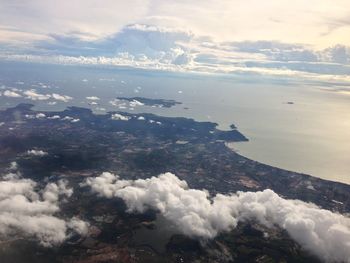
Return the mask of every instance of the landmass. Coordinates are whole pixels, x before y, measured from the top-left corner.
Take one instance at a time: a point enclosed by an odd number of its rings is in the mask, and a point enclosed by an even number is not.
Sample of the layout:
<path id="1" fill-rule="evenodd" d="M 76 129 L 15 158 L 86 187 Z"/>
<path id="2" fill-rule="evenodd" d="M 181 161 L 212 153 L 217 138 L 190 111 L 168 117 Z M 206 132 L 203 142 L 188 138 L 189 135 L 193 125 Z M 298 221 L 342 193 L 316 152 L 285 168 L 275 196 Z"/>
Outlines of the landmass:
<path id="1" fill-rule="evenodd" d="M 217 193 L 227 194 L 238 191 L 257 191 L 269 188 L 284 197 L 314 203 L 323 208 L 342 213 L 350 213 L 350 186 L 268 166 L 246 158 L 231 150 L 226 146 L 227 142 L 247 141 L 247 138 L 232 125 L 229 131 L 217 130 L 217 124 L 209 122 L 198 122 L 192 119 L 163 117 L 151 114 L 134 114 L 122 112 L 111 112 L 104 115 L 94 115 L 90 109 L 74 107 L 58 112 L 34 111 L 31 104 L 22 104 L 0 112 L 0 174 L 7 174 L 9 163 L 16 162 L 23 177 L 32 179 L 38 182 L 50 181 L 54 178 L 63 177 L 76 189 L 70 201 L 61 206 L 60 217 L 75 215 L 90 222 L 89 236 L 77 240 L 72 239 L 58 247 L 44 248 L 32 240 L 17 238 L 0 242 L 0 258 L 5 262 L 77 262 L 81 263 L 100 262 L 319 262 L 319 260 L 304 250 L 283 230 L 276 228 L 270 229 L 253 222 L 240 224 L 233 230 L 204 243 L 177 233 L 159 234 L 163 238 L 157 242 L 151 239 L 161 227 L 160 219 L 155 211 L 150 210 L 142 214 L 126 212 L 126 207 L 122 200 L 98 198 L 86 189 L 77 187 L 85 177 L 97 176 L 106 171 L 116 172 L 123 179 L 144 179 L 166 172 L 172 172 L 182 179 L 186 180 L 191 188 L 208 190 L 212 196 Z M 29 149 L 38 149 L 49 154 L 36 158 L 29 158 L 26 153 Z"/>

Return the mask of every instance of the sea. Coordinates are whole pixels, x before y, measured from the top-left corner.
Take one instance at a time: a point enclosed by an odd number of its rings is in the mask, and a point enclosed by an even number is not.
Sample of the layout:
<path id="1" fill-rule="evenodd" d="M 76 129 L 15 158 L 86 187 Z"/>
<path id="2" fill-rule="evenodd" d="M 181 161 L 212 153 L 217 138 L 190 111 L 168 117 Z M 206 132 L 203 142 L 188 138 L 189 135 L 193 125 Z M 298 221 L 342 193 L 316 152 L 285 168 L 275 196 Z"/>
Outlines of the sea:
<path id="1" fill-rule="evenodd" d="M 140 113 L 147 112 L 172 117 L 178 116 L 192 118 L 198 121 L 208 121 L 217 123 L 219 129 L 228 130 L 233 123 L 248 138 L 249 142 L 229 143 L 228 147 L 246 157 L 270 165 L 288 170 L 307 174 L 328 180 L 350 184 L 350 93 L 327 84 L 300 80 L 274 78 L 262 76 L 217 74 L 182 73 L 128 68 L 37 64 L 26 62 L 17 62 L 1 61 L 0 66 L 0 110 L 14 106 L 22 102 L 34 104 L 36 110 L 51 111 L 62 110 L 69 106 L 76 106 L 90 108 L 97 114 L 104 114 L 109 111 L 122 111 Z M 139 97 L 176 100 L 183 103 L 170 108 L 122 104 L 116 97 Z M 54 99 L 52 93 L 67 96 L 63 98 Z"/>

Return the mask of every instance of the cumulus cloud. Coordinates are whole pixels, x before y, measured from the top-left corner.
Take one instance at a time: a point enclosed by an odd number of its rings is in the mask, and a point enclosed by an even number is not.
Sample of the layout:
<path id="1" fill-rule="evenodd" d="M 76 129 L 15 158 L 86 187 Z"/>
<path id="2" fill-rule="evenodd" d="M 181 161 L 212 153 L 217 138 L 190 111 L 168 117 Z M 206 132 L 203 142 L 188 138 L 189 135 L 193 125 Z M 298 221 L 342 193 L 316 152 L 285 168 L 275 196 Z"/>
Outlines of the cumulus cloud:
<path id="1" fill-rule="evenodd" d="M 53 120 L 60 119 L 60 116 L 58 115 L 54 115 L 46 118 L 49 118 L 47 119 Z"/>
<path id="2" fill-rule="evenodd" d="M 46 116 L 45 114 L 41 113 L 37 113 L 36 115 L 28 114 L 25 115 L 25 118 L 28 119 L 42 119 L 40 120 L 44 119 L 55 120 L 68 121 L 72 123 L 76 123 L 80 121 L 80 119 L 78 118 L 74 118 L 70 116 L 65 116 L 61 118 L 59 115 Z"/>
<path id="3" fill-rule="evenodd" d="M 38 190 L 38 184 L 32 180 L 28 179 L 22 179 L 18 173 L 4 176 L 0 180 L 0 239 L 5 240 L 12 237 L 18 237 L 33 238 L 37 240 L 44 246 L 52 246 L 61 244 L 74 232 L 82 235 L 87 233 L 88 224 L 76 218 L 65 220 L 54 215 L 59 211 L 59 201 L 64 197 L 69 198 L 73 192 L 72 188 L 68 188 L 67 181 L 61 180 L 56 183 L 50 183 L 42 190 Z"/>
<path id="4" fill-rule="evenodd" d="M 38 119 L 46 118 L 46 115 L 43 113 L 38 113 L 34 116 Z"/>
<path id="5" fill-rule="evenodd" d="M 190 42 L 193 36 L 189 31 L 177 30 L 170 28 L 139 24 L 131 24 L 124 27 L 118 32 L 96 40 L 80 38 L 75 35 L 50 35 L 50 41 L 45 40 L 35 43 L 36 51 L 34 56 L 28 56 L 27 59 L 31 60 L 37 58 L 42 61 L 47 59 L 52 60 L 56 55 L 59 60 L 64 60 L 68 63 L 74 63 L 74 61 L 81 63 L 82 59 L 91 64 L 91 59 L 97 59 L 97 64 L 116 63 L 120 65 L 128 65 L 133 64 L 138 67 L 156 67 L 156 65 L 165 65 L 180 66 L 188 64 L 192 61 L 192 55 L 184 43 Z M 44 49 L 46 58 L 41 57 L 40 59 L 35 55 L 40 54 Z M 83 81 L 88 81 L 84 78 Z"/>
<path id="6" fill-rule="evenodd" d="M 46 116 L 46 114 L 42 113 L 38 113 L 34 115 L 32 114 L 26 114 L 24 115 L 26 119 L 33 120 L 33 119 L 44 120 L 44 119 L 55 120 L 70 121 L 71 123 L 75 123 L 80 121 L 80 119 L 79 118 L 75 118 L 68 116 L 62 117 L 62 118 L 58 115 Z"/>
<path id="7" fill-rule="evenodd" d="M 92 100 L 93 101 L 100 100 L 100 98 L 96 96 L 89 96 L 85 98 L 88 100 Z"/>
<path id="8" fill-rule="evenodd" d="M 28 114 L 25 115 L 25 118 L 28 119 L 45 119 L 46 117 L 46 115 L 42 113 L 37 113 L 36 115 Z"/>
<path id="9" fill-rule="evenodd" d="M 28 99 L 36 101 L 37 100 L 47 100 L 51 98 L 51 95 L 49 94 L 42 94 L 38 93 L 35 89 L 31 89 L 31 90 L 24 91 L 23 93 L 26 97 Z"/>
<path id="10" fill-rule="evenodd" d="M 49 101 L 48 104 L 50 105 L 54 105 L 59 101 L 64 102 L 68 102 L 73 99 L 71 96 L 58 94 L 57 93 L 47 94 L 43 94 L 36 91 L 38 90 L 32 89 L 24 91 L 20 89 L 14 88 L 10 89 L 12 90 L 5 90 L 4 92 L 0 92 L 0 96 L 3 96 L 11 98 L 17 98 L 26 97 L 24 98 L 31 100 L 36 101 L 55 100 L 53 101 Z M 47 86 L 42 84 L 41 87 L 49 87 Z M 2 90 L 6 87 L 2 86 Z"/>
<path id="11" fill-rule="evenodd" d="M 73 193 L 73 189 L 71 188 L 67 188 L 67 182 L 63 180 L 60 180 L 56 183 L 51 183 L 47 184 L 44 190 L 42 195 L 44 200 L 50 201 L 51 202 L 55 202 L 59 201 L 59 197 L 63 195 L 63 196 L 70 197 Z"/>
<path id="12" fill-rule="evenodd" d="M 122 115 L 117 113 L 115 113 L 111 115 L 111 119 L 114 120 L 128 121 L 130 118 L 127 116 Z"/>
<path id="13" fill-rule="evenodd" d="M 3 93 L 4 96 L 6 97 L 17 98 L 22 97 L 21 95 L 16 92 L 9 90 L 5 90 Z"/>
<path id="14" fill-rule="evenodd" d="M 124 27 L 121 31 L 99 40 L 93 41 L 82 40 L 73 36 L 68 36 L 52 35 L 53 40 L 49 42 L 45 42 L 37 43 L 38 47 L 46 50 L 54 54 L 66 55 L 102 56 L 113 56 L 128 57 L 136 60 L 140 60 L 154 59 L 171 62 L 176 60 L 178 56 L 184 57 L 185 50 L 180 43 L 187 42 L 192 38 L 191 33 L 185 31 L 162 27 L 139 24 L 132 24 Z"/>
<path id="15" fill-rule="evenodd" d="M 50 96 L 53 98 L 53 99 L 64 102 L 68 102 L 68 101 L 72 100 L 72 97 L 66 95 L 62 95 L 54 93 Z"/>
<path id="16" fill-rule="evenodd" d="M 268 227 L 278 226 L 287 231 L 291 237 L 297 241 L 303 248 L 313 253 L 325 261 L 333 261 L 348 262 L 350 258 L 350 219 L 346 217 L 320 208 L 315 205 L 296 200 L 288 200 L 279 196 L 271 190 L 267 190 L 260 192 L 239 192 L 229 195 L 218 194 L 212 198 L 206 190 L 190 189 L 185 181 L 181 180 L 171 173 L 161 174 L 160 176 L 147 179 L 129 180 L 122 180 L 116 175 L 106 172 L 95 178 L 88 178 L 83 185 L 91 187 L 92 192 L 108 198 L 120 198 L 124 200 L 129 212 L 143 212 L 148 209 L 154 209 L 160 212 L 166 218 L 171 221 L 186 235 L 203 239 L 213 238 L 221 232 L 228 231 L 236 227 L 237 223 L 241 221 L 256 221 Z"/>
<path id="17" fill-rule="evenodd" d="M 61 95 L 56 93 L 48 94 L 42 94 L 38 92 L 34 89 L 30 89 L 23 92 L 23 93 L 26 97 L 26 99 L 29 99 L 35 101 L 40 100 L 38 101 L 53 99 L 58 101 L 67 102 L 73 99 L 72 98 L 72 97 L 65 95 Z"/>
<path id="18" fill-rule="evenodd" d="M 38 150 L 32 149 L 33 150 L 28 150 L 27 153 L 27 155 L 33 156 L 37 156 L 42 157 L 48 155 L 48 153 L 42 150 Z"/>
<path id="19" fill-rule="evenodd" d="M 136 109 L 134 108 L 141 106 L 142 106 L 146 105 L 138 100 L 134 99 L 130 101 L 127 101 L 123 99 L 114 99 L 110 101 L 109 100 L 109 104 L 111 104 L 111 105 L 119 108 L 120 109 L 125 109 L 129 108 L 131 110 Z M 139 90 L 138 88 L 137 90 Z"/>
<path id="20" fill-rule="evenodd" d="M 129 106 L 132 107 L 142 106 L 145 104 L 135 99 L 129 102 Z"/>
<path id="21" fill-rule="evenodd" d="M 163 60 L 168 60 L 172 62 L 176 60 L 178 56 L 182 55 L 185 51 L 180 43 L 190 41 L 193 36 L 190 32 L 161 27 L 139 24 L 135 24 L 124 27 L 121 32 L 106 40 L 108 44 L 114 46 L 116 42 L 118 52 L 131 54 L 137 57 L 144 57 Z"/>
<path id="22" fill-rule="evenodd" d="M 66 116 L 64 117 L 60 120 L 65 121 L 70 121 L 71 123 L 75 123 L 80 121 L 80 119 L 78 118 L 74 118 L 70 116 Z"/>

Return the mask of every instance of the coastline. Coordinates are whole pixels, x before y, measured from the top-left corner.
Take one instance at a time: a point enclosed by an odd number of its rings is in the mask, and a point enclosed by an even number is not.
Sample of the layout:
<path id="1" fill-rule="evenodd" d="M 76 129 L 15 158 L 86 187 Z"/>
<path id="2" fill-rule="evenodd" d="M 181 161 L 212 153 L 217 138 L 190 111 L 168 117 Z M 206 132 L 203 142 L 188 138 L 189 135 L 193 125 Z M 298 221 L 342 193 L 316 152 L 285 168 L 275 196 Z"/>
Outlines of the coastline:
<path id="1" fill-rule="evenodd" d="M 350 185 L 329 181 L 308 175 L 294 172 L 267 165 L 245 157 L 232 150 L 225 144 L 229 141 L 244 141 L 248 139 L 237 130 L 225 131 L 217 130 L 217 124 L 210 122 L 198 122 L 192 119 L 185 118 L 165 117 L 152 114 L 133 114 L 125 112 L 112 112 L 102 115 L 97 115 L 87 108 L 70 107 L 63 111 L 56 112 L 34 111 L 31 104 L 19 104 L 18 106 L 0 112 L 0 121 L 5 123 L 0 129 L 0 138 L 4 148 L 13 153 L 12 157 L 6 156 L 6 150 L 1 155 L 3 162 L 18 161 L 24 173 L 39 178 L 49 176 L 53 173 L 64 173 L 69 177 L 83 176 L 87 173 L 95 174 L 107 169 L 114 171 L 126 178 L 146 178 L 164 172 L 172 172 L 189 183 L 191 187 L 199 189 L 207 189 L 211 194 L 220 193 L 232 193 L 238 191 L 258 191 L 270 189 L 289 199 L 297 199 L 314 203 L 323 208 L 341 212 L 350 212 L 350 201 L 348 197 L 350 190 Z M 34 167 L 30 161 L 24 161 L 20 150 L 16 150 L 17 144 L 24 140 L 21 144 L 31 144 L 37 148 L 36 142 L 38 136 L 42 138 L 41 147 L 48 152 L 55 152 L 63 158 L 65 169 L 57 167 L 57 160 L 48 158 L 45 163 L 36 163 L 44 168 Z M 50 142 L 54 138 L 64 138 L 64 146 L 61 141 L 58 145 L 42 144 L 46 141 Z M 114 136 L 119 137 L 119 151 L 115 147 Z M 92 164 L 82 163 L 82 158 L 91 158 Z M 99 139 L 102 135 L 105 141 L 102 145 Z M 44 130 L 50 130 L 49 136 Z M 122 164 L 119 160 L 125 160 Z"/>

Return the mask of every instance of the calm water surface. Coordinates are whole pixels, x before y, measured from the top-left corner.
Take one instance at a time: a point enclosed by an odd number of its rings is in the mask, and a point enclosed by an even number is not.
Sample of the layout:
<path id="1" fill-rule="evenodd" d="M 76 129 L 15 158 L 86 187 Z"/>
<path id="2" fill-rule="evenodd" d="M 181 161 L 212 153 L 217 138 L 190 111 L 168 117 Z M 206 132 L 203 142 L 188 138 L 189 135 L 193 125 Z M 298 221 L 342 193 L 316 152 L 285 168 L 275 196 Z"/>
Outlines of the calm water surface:
<path id="1" fill-rule="evenodd" d="M 43 94 L 57 93 L 71 96 L 74 99 L 67 103 L 59 102 L 55 105 L 48 105 L 48 101 L 33 101 L 23 98 L 10 98 L 0 95 L 0 107 L 4 108 L 15 105 L 20 102 L 29 102 L 35 104 L 38 110 L 57 110 L 72 105 L 92 108 L 97 114 L 112 110 L 120 110 L 108 102 L 118 96 L 137 96 L 153 98 L 174 99 L 184 103 L 171 109 L 144 107 L 122 110 L 132 112 L 151 112 L 167 116 L 181 116 L 193 118 L 200 121 L 216 121 L 221 129 L 226 129 L 234 122 L 241 132 L 248 137 L 250 141 L 231 145 L 239 153 L 252 159 L 281 168 L 309 174 L 326 179 L 350 184 L 350 95 L 335 92 L 323 89 L 323 87 L 289 83 L 274 83 L 260 79 L 238 78 L 160 73 L 123 69 L 101 69 L 23 64 L 6 62 L 0 64 L 0 85 L 3 91 L 10 88 L 22 90 L 33 89 Z M 90 106 L 86 96 L 96 96 L 100 98 L 99 105 Z"/>

